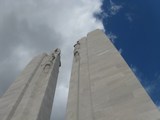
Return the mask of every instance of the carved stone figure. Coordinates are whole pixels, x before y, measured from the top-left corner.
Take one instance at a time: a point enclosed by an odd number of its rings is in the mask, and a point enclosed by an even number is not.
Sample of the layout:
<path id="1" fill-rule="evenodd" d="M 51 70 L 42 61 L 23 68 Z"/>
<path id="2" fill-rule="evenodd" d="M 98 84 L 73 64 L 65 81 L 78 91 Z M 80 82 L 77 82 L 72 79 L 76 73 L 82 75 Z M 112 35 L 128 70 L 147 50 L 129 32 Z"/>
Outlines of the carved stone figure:
<path id="1" fill-rule="evenodd" d="M 60 52 L 60 48 L 59 50 L 58 48 L 54 50 L 48 57 L 48 59 L 45 64 L 43 68 L 44 71 L 47 72 L 48 72 L 50 68 L 53 63 L 54 60 L 56 56 L 60 54 L 61 50 Z M 61 64 L 60 65 L 61 67 Z"/>

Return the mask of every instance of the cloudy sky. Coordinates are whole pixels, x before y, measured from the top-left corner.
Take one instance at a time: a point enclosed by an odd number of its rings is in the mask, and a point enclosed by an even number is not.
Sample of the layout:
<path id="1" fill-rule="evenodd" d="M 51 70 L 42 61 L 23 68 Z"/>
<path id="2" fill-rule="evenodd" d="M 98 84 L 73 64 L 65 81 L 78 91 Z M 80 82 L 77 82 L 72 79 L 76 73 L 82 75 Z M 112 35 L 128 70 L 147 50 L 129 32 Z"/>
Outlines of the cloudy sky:
<path id="1" fill-rule="evenodd" d="M 60 71 L 53 110 L 51 120 L 64 120 L 65 109 L 66 105 L 69 82 L 72 59 L 72 52 L 74 43 L 89 32 L 97 28 L 103 29 L 110 38 L 137 76 L 155 103 L 159 106 L 160 104 L 160 85 L 160 63 L 159 65 L 160 57 L 160 35 L 160 14 L 159 10 L 160 1 L 156 0 L 133 0 L 135 1 L 127 0 L 63 0 L 0 0 L 0 72 L 0 96 L 4 93 L 20 72 L 25 66 L 34 56 L 43 52 L 49 52 L 58 47 L 62 50 L 62 66 Z"/>

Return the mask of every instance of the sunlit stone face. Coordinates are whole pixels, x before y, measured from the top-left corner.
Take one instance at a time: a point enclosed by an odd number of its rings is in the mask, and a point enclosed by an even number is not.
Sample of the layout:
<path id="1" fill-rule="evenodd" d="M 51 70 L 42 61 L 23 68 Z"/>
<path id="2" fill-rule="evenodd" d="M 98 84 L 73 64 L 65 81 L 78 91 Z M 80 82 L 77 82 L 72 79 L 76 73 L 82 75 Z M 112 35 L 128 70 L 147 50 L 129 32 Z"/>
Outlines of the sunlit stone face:
<path id="1" fill-rule="evenodd" d="M 74 57 L 71 76 L 69 93 L 67 111 L 67 120 L 160 120 L 160 115 L 158 110 L 144 89 L 131 70 L 118 51 L 101 30 L 96 30 L 86 35 L 88 36 L 79 40 L 80 45 L 78 49 L 76 48 L 77 53 Z M 79 56 L 77 59 L 77 55 Z"/>

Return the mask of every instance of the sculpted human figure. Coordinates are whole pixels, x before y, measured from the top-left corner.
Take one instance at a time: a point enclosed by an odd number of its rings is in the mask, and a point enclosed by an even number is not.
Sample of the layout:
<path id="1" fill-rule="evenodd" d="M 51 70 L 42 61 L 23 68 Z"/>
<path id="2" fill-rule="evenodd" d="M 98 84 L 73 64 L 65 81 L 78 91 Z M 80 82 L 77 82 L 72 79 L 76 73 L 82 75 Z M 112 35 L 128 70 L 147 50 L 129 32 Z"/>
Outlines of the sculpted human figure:
<path id="1" fill-rule="evenodd" d="M 77 42 L 74 46 L 74 55 L 76 59 L 75 58 L 76 62 L 79 58 L 79 55 L 80 43 L 78 40 Z"/>
<path id="2" fill-rule="evenodd" d="M 44 68 L 43 68 L 45 72 L 49 71 L 47 70 L 50 69 L 51 65 L 52 65 L 56 55 L 60 54 L 61 50 L 60 52 L 60 48 L 59 50 L 58 48 L 54 50 L 51 54 L 50 56 L 49 54 L 49 58 L 46 62 Z M 60 63 L 60 65 L 61 65 L 61 64 Z"/>

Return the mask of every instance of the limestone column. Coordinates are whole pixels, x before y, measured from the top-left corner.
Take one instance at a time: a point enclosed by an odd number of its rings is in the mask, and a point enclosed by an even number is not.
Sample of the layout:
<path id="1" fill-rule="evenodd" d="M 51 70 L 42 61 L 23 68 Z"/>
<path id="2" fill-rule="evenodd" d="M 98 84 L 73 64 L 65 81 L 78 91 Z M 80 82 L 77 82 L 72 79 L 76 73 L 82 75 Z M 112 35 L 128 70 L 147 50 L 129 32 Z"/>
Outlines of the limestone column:
<path id="1" fill-rule="evenodd" d="M 49 55 L 45 53 L 37 56 L 34 58 L 32 60 L 26 67 L 20 75 L 1 98 L 0 101 L 0 120 L 50 120 L 50 116 L 52 107 L 53 100 L 58 76 L 60 63 L 60 51 L 61 50 L 57 49 L 50 54 Z"/>
<path id="2" fill-rule="evenodd" d="M 160 113 L 157 108 L 148 95 L 141 84 L 136 77 L 125 61 L 114 46 L 107 37 L 101 30 L 96 30 L 91 32 L 85 37 L 78 41 L 75 46 L 72 69 L 71 77 L 70 81 L 68 101 L 67 107 L 66 120 L 160 120 Z"/>

